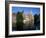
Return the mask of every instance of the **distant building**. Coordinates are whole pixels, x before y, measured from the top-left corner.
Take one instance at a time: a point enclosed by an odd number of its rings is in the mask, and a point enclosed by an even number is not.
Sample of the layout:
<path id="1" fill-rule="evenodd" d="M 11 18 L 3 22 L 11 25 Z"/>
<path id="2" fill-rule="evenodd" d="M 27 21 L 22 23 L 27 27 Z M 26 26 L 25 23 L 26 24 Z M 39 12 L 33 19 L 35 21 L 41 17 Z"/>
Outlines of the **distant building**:
<path id="1" fill-rule="evenodd" d="M 25 21 L 23 21 L 25 25 L 23 26 L 26 28 L 30 27 L 31 29 L 33 27 L 34 23 L 34 16 L 32 14 L 28 14 L 28 15 L 23 14 L 24 20 Z"/>
<path id="2" fill-rule="evenodd" d="M 16 14 L 14 12 L 12 15 L 12 23 L 16 23 Z"/>

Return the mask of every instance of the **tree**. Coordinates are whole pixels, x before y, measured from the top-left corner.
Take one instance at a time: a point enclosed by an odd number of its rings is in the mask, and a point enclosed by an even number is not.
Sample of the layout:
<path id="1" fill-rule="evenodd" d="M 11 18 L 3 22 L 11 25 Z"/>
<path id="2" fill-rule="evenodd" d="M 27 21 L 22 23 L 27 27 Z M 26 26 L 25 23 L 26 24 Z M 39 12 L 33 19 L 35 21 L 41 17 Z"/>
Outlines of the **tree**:
<path id="1" fill-rule="evenodd" d="M 16 18 L 16 24 L 17 30 L 23 30 L 23 12 L 18 12 Z"/>
<path id="2" fill-rule="evenodd" d="M 35 14 L 34 17 L 34 23 L 35 29 L 36 27 L 39 31 L 40 27 L 40 13 L 39 15 Z"/>

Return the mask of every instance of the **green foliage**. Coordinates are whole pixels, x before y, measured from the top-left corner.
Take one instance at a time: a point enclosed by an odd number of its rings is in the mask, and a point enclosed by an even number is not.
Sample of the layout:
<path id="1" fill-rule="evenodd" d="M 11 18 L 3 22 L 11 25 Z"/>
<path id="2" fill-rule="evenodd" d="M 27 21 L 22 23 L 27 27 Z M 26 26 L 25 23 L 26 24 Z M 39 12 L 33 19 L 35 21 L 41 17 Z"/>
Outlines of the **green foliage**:
<path id="1" fill-rule="evenodd" d="M 36 26 L 39 30 L 40 28 L 40 15 L 41 14 L 37 15 L 38 14 L 34 15 L 34 22 L 35 28 Z"/>
<path id="2" fill-rule="evenodd" d="M 23 12 L 18 12 L 16 18 L 16 24 L 17 30 L 22 30 L 23 28 Z"/>

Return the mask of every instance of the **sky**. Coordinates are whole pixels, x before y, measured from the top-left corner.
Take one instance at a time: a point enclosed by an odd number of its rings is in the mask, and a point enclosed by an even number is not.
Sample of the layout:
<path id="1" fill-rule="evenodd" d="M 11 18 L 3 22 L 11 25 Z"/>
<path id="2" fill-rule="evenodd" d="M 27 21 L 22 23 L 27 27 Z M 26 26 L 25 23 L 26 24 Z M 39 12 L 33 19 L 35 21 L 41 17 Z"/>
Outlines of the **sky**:
<path id="1" fill-rule="evenodd" d="M 31 13 L 33 15 L 41 13 L 40 12 L 40 8 L 30 7 L 12 7 L 12 13 L 17 13 L 19 11 L 24 11 L 24 14 L 28 14 Z"/>

